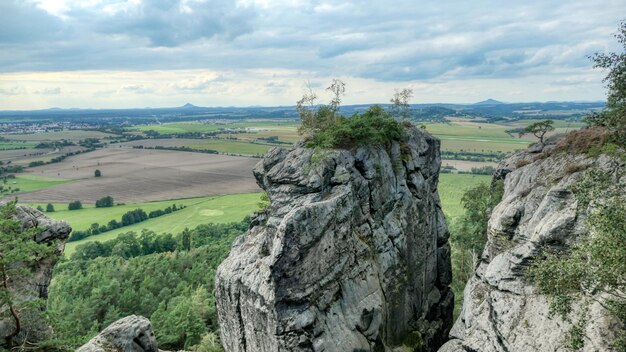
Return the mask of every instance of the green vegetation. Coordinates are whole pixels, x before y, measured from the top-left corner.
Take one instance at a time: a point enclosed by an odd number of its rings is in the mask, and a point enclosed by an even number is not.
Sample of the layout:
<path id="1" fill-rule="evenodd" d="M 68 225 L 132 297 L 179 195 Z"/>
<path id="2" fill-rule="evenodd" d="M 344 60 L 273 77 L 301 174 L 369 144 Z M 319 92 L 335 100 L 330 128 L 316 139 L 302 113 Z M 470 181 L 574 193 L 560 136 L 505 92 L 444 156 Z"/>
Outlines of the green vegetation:
<path id="1" fill-rule="evenodd" d="M 12 178 L 7 178 L 3 184 L 0 184 L 2 191 L 10 193 L 12 189 L 19 189 L 19 193 L 25 192 L 29 192 L 47 188 L 66 183 L 71 182 L 70 180 L 64 180 L 56 178 L 52 178 L 30 174 L 21 174 L 16 176 Z"/>
<path id="2" fill-rule="evenodd" d="M 46 206 L 46 210 L 44 211 L 49 212 L 54 212 L 55 210 L 54 206 L 52 205 L 54 204 L 48 203 Z"/>
<path id="3" fill-rule="evenodd" d="M 206 197 L 122 205 L 106 208 L 87 207 L 77 211 L 59 210 L 47 215 L 58 220 L 65 220 L 76 230 L 88 231 L 93 223 L 107 224 L 112 220 L 119 220 L 125 212 L 140 208 L 148 213 L 171 206 L 173 202 L 186 208 L 176 212 L 155 218 L 149 219 L 140 223 L 109 231 L 77 241 L 67 243 L 64 252 L 66 256 L 71 256 L 77 246 L 90 241 L 106 241 L 116 238 L 119 234 L 131 231 L 140 232 L 145 229 L 159 233 L 177 233 L 183 231 L 187 227 L 192 227 L 208 223 L 225 223 L 241 221 L 245 217 L 257 210 L 261 193 L 249 193 L 247 194 L 236 194 L 214 197 Z"/>
<path id="4" fill-rule="evenodd" d="M 113 220 L 109 221 L 106 225 L 101 225 L 98 223 L 93 223 L 88 230 L 82 231 L 73 231 L 68 240 L 70 242 L 78 241 L 88 237 L 97 235 L 107 231 L 111 231 L 151 219 L 184 209 L 184 206 L 178 206 L 174 204 L 162 210 L 160 209 L 152 211 L 148 214 L 143 210 L 138 208 L 127 212 L 122 215 L 121 221 Z"/>
<path id="5" fill-rule="evenodd" d="M 22 316 L 29 316 L 28 323 L 33 323 L 38 319 L 44 319 L 41 315 L 41 305 L 46 303 L 36 300 L 24 301 L 15 296 L 15 286 L 25 289 L 29 287 L 20 284 L 32 274 L 28 266 L 51 254 L 56 250 L 56 246 L 45 243 L 38 243 L 32 240 L 37 233 L 37 229 L 24 229 L 19 221 L 14 219 L 16 213 L 15 202 L 10 202 L 0 208 L 0 274 L 2 282 L 0 286 L 0 306 L 5 306 L 9 308 L 2 311 L 0 318 L 10 318 L 10 325 L 4 327 L 13 331 L 5 338 L 4 346 L 0 345 L 0 350 L 4 347 L 10 350 L 16 345 L 14 340 L 26 327 L 21 319 Z M 38 292 L 21 292 L 20 295 L 38 297 Z"/>
<path id="6" fill-rule="evenodd" d="M 126 233 L 111 241 L 103 242 L 90 242 L 78 247 L 72 258 L 57 265 L 51 286 L 48 306 L 52 324 L 57 335 L 56 346 L 63 346 L 65 350 L 73 350 L 115 320 L 131 314 L 139 314 L 150 318 L 160 347 L 173 350 L 184 349 L 200 344 L 206 348 L 219 346 L 216 339 L 217 319 L 213 294 L 215 271 L 218 265 L 228 253 L 233 240 L 248 228 L 249 221 L 218 225 L 202 225 L 190 231 L 186 229 L 177 235 L 159 235 L 145 230 L 142 234 Z"/>
<path id="7" fill-rule="evenodd" d="M 392 118 L 391 114 L 385 111 L 378 105 L 371 106 L 365 113 L 356 113 L 350 118 L 339 115 L 339 109 L 342 97 L 345 93 L 345 85 L 342 81 L 335 79 L 327 89 L 332 92 L 334 97 L 328 105 L 315 106 L 317 95 L 310 89 L 297 104 L 297 109 L 302 123 L 299 131 L 307 141 L 307 146 L 317 148 L 350 148 L 362 145 L 382 145 L 387 144 L 393 140 L 400 140 L 404 133 L 402 125 Z M 402 108 L 408 109 L 408 103 L 404 102 L 403 97 L 397 96 L 398 104 L 405 103 L 406 106 L 398 107 L 399 112 Z"/>
<path id="8" fill-rule="evenodd" d="M 588 235 L 565 251 L 561 248 L 545 247 L 543 253 L 544 257 L 535 262 L 528 272 L 540 292 L 548 296 L 552 314 L 559 314 L 563 320 L 572 322 L 573 326 L 564 342 L 571 350 L 578 350 L 584 347 L 583 333 L 591 298 L 588 294 L 602 295 L 600 299 L 603 305 L 623 326 L 615 344 L 616 350 L 626 350 L 626 293 L 626 260 L 626 205 L 623 198 L 626 187 L 619 182 L 619 175 L 596 169 L 589 171 L 583 180 L 572 188 L 578 199 L 579 209 L 589 213 L 587 221 Z M 575 301 L 583 306 L 578 314 L 572 313 L 572 306 Z"/>
<path id="9" fill-rule="evenodd" d="M 553 120 L 545 120 L 543 121 L 535 122 L 529 125 L 519 133 L 520 137 L 528 133 L 532 134 L 539 139 L 539 143 L 544 144 L 544 136 L 549 132 L 554 131 Z"/>
<path id="10" fill-rule="evenodd" d="M 365 112 L 348 118 L 340 116 L 333 119 L 329 118 L 323 118 L 322 115 L 330 113 L 322 108 L 317 111 L 315 117 L 327 122 L 320 122 L 320 126 L 319 131 L 311 135 L 307 144 L 309 147 L 330 148 L 349 148 L 364 145 L 385 145 L 394 140 L 400 140 L 404 134 L 403 126 L 392 118 L 390 114 L 386 112 L 379 106 L 372 106 Z"/>
<path id="11" fill-rule="evenodd" d="M 111 196 L 107 196 L 100 199 L 95 202 L 95 207 L 98 208 L 103 208 L 110 207 L 114 206 L 114 201 L 112 197 Z"/>
<path id="12" fill-rule="evenodd" d="M 619 25 L 618 33 L 615 36 L 622 48 L 622 53 L 597 53 L 591 58 L 594 62 L 594 68 L 600 68 L 609 71 L 603 81 L 607 84 L 608 93 L 607 100 L 607 109 L 602 112 L 587 117 L 587 121 L 592 125 L 597 126 L 602 126 L 608 129 L 615 137 L 615 142 L 626 147 L 626 20 Z"/>
<path id="13" fill-rule="evenodd" d="M 68 204 L 68 210 L 70 210 L 70 211 L 82 209 L 82 204 L 80 201 L 76 200 L 77 201 L 73 201 Z"/>
<path id="14" fill-rule="evenodd" d="M 30 149 L 35 148 L 36 144 L 36 143 L 29 142 L 15 141 L 0 141 L 0 150 L 5 150 L 26 149 Z"/>
<path id="15" fill-rule="evenodd" d="M 482 184 L 490 183 L 491 177 L 486 175 L 460 174 L 440 174 L 439 179 L 439 186 L 438 190 L 444 212 L 449 223 L 450 223 L 465 213 L 461 200 L 465 192 Z"/>
<path id="16" fill-rule="evenodd" d="M 453 277 L 452 288 L 455 295 L 455 316 L 459 315 L 462 304 L 464 287 L 471 276 L 483 251 L 487 238 L 487 225 L 492 210 L 501 200 L 503 193 L 503 181 L 497 181 L 490 184 L 486 183 L 480 183 L 473 187 L 466 190 L 460 198 L 465 213 L 451 221 L 451 237 Z"/>

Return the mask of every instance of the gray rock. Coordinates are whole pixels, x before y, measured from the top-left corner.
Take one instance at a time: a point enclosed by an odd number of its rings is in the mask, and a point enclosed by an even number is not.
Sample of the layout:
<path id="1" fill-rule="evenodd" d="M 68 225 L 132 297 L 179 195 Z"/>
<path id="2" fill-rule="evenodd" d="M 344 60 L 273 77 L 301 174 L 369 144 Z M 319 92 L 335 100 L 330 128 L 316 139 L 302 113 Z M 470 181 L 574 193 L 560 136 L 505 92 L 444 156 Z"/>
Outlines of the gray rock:
<path id="1" fill-rule="evenodd" d="M 78 352 L 159 352 L 158 346 L 149 320 L 140 316 L 132 315 L 116 321 L 84 345 L 76 350 Z"/>
<path id="2" fill-rule="evenodd" d="M 416 335 L 424 342 L 426 352 L 436 350 L 446 338 L 452 319 L 453 296 L 449 286 L 451 279 L 449 236 L 437 193 L 438 174 L 440 165 L 439 141 L 423 131 L 413 128 L 407 130 L 406 141 L 385 147 L 364 147 L 353 150 L 314 151 L 299 144 L 290 150 L 275 148 L 253 169 L 258 183 L 268 194 L 272 203 L 269 211 L 253 220 L 253 227 L 233 245 L 229 257 L 218 267 L 215 288 L 222 344 L 227 352 L 324 351 L 372 351 L 411 350 L 405 344 L 415 344 Z"/>
<path id="3" fill-rule="evenodd" d="M 570 155 L 563 153 L 551 153 L 537 157 L 535 149 L 514 154 L 500 164 L 499 168 L 506 171 L 495 173 L 495 178 L 505 178 L 505 187 L 503 199 L 493 210 L 488 224 L 488 240 L 479 265 L 465 288 L 462 312 L 449 335 L 453 338 L 440 348 L 439 352 L 454 352 L 471 351 L 492 352 L 565 351 L 564 338 L 572 324 L 556 316 L 550 316 L 548 304 L 545 297 L 537 293 L 531 282 L 525 276 L 525 269 L 545 246 L 564 249 L 576 242 L 584 232 L 585 213 L 578 211 L 576 197 L 567 189 L 581 178 L 585 169 L 594 165 L 605 168 L 609 165 L 605 156 L 594 159 L 581 155 Z M 601 304 L 596 302 L 590 306 L 588 323 L 585 330 L 585 351 L 611 351 L 611 336 L 619 325 L 612 322 Z M 544 152 L 558 142 L 558 138 L 552 138 L 545 143 Z M 570 168 L 573 163 L 581 168 Z M 581 307 L 574 305 L 575 312 Z M 531 163 L 520 163 L 520 159 Z"/>
<path id="4" fill-rule="evenodd" d="M 57 251 L 48 257 L 44 258 L 27 268 L 32 274 L 25 279 L 18 281 L 12 281 L 10 287 L 11 294 L 15 301 L 20 302 L 31 301 L 37 299 L 48 299 L 48 289 L 52 275 L 52 270 L 63 250 L 68 237 L 71 231 L 71 227 L 66 222 L 50 219 L 41 212 L 28 206 L 16 205 L 16 219 L 20 221 L 23 228 L 36 228 L 41 229 L 33 240 L 39 243 L 46 243 L 57 246 Z M 50 336 L 50 329 L 44 316 L 38 310 L 31 313 L 21 312 L 20 316 L 21 320 L 22 332 L 14 338 L 14 343 L 21 343 L 26 339 L 30 342 L 36 342 L 44 340 Z M 0 319 L 0 347 L 7 343 L 5 339 L 15 331 L 15 324 L 12 318 Z M 0 306 L 0 316 L 5 317 L 9 306 Z M 45 309 L 45 305 L 40 308 Z"/>

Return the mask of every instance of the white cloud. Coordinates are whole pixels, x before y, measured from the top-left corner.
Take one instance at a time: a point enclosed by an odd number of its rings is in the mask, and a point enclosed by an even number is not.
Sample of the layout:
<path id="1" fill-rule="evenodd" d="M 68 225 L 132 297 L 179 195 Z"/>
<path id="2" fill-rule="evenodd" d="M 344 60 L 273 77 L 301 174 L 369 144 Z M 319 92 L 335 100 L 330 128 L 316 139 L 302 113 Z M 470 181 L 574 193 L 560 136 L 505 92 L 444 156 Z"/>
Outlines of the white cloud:
<path id="1" fill-rule="evenodd" d="M 508 96 L 512 100 L 530 100 L 587 99 L 601 99 L 604 93 L 598 73 L 589 73 L 591 65 L 586 56 L 596 51 L 616 49 L 611 33 L 615 31 L 626 7 L 626 0 L 571 1 L 549 0 L 502 3 L 495 0 L 460 1 L 398 0 L 392 7 L 385 1 L 281 0 L 1 0 L 0 5 L 0 95 L 9 96 L 17 85 L 24 88 L 12 96 L 11 105 L 26 108 L 33 103 L 33 93 L 58 88 L 58 94 L 38 94 L 47 97 L 36 103 L 64 106 L 91 101 L 77 99 L 69 92 L 87 92 L 95 104 L 161 105 L 188 97 L 224 104 L 291 104 L 296 89 L 307 79 L 322 87 L 332 76 L 343 76 L 359 85 L 358 92 L 373 88 L 373 93 L 359 94 L 360 99 L 388 100 L 382 91 L 408 85 L 418 87 L 427 101 L 473 101 L 476 93 L 486 97 Z M 29 76 L 27 81 L 4 82 L 17 72 Z M 101 81 L 105 85 L 90 89 L 88 84 Z M 47 82 L 49 75 L 56 75 L 59 81 Z"/>

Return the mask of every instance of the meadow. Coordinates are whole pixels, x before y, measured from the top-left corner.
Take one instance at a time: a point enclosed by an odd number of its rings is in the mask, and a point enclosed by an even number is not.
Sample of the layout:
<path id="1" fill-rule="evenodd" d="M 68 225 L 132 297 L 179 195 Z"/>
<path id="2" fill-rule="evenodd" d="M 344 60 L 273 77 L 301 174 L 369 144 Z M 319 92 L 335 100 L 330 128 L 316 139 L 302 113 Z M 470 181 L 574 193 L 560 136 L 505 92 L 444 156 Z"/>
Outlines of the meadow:
<path id="1" fill-rule="evenodd" d="M 45 189 L 70 182 L 72 180 L 66 180 L 29 174 L 19 174 L 12 178 L 6 179 L 6 183 L 3 184 L 4 189 L 19 189 L 19 191 L 15 193 L 0 193 L 0 196 L 4 196 L 7 199 L 12 199 L 20 196 L 21 193 L 30 192 Z"/>
<path id="2" fill-rule="evenodd" d="M 16 141 L 0 141 L 0 150 L 5 150 L 26 149 L 30 149 L 35 147 L 36 143 L 32 142 Z"/>
<path id="3" fill-rule="evenodd" d="M 238 222 L 258 209 L 261 193 L 248 193 L 244 194 L 235 194 L 213 197 L 207 197 L 129 204 L 105 208 L 88 207 L 80 210 L 59 210 L 67 208 L 67 204 L 56 204 L 55 208 L 59 211 L 45 213 L 52 218 L 67 221 L 76 230 L 85 230 L 93 223 L 105 224 L 114 219 L 119 221 L 125 212 L 140 208 L 147 212 L 152 210 L 163 209 L 173 204 L 186 206 L 185 208 L 172 213 L 131 225 L 73 242 L 67 242 L 65 250 L 65 254 L 69 256 L 74 252 L 76 246 L 89 241 L 104 241 L 112 239 L 123 233 L 134 231 L 138 233 L 145 229 L 160 233 L 169 233 L 176 234 L 187 228 L 191 229 L 201 224 Z"/>

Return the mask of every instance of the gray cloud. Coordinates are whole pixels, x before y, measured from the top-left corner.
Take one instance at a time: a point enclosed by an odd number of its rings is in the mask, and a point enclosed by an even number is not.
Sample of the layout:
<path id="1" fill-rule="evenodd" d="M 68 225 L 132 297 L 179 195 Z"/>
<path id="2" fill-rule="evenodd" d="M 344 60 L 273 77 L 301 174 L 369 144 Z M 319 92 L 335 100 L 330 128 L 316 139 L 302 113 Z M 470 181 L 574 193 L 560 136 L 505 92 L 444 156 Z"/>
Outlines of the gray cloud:
<path id="1" fill-rule="evenodd" d="M 48 13 L 34 3 L 9 0 L 0 5 L 0 72 L 29 71 L 180 69 L 241 70 L 263 68 L 288 69 L 320 75 L 344 75 L 388 81 L 430 80 L 515 77 L 532 74 L 554 74 L 565 69 L 585 69 L 591 66 L 585 55 L 610 48 L 611 36 L 626 6 L 626 0 L 573 1 L 541 0 L 503 3 L 495 0 L 457 1 L 427 1 L 399 0 L 392 6 L 382 1 L 309 1 L 296 5 L 289 2 L 272 2 L 271 6 L 225 0 L 144 0 L 136 4 L 110 0 L 96 6 L 70 6 L 58 16 Z M 192 82 L 180 82 L 175 86 L 181 91 L 203 91 L 216 82 L 200 79 Z"/>

